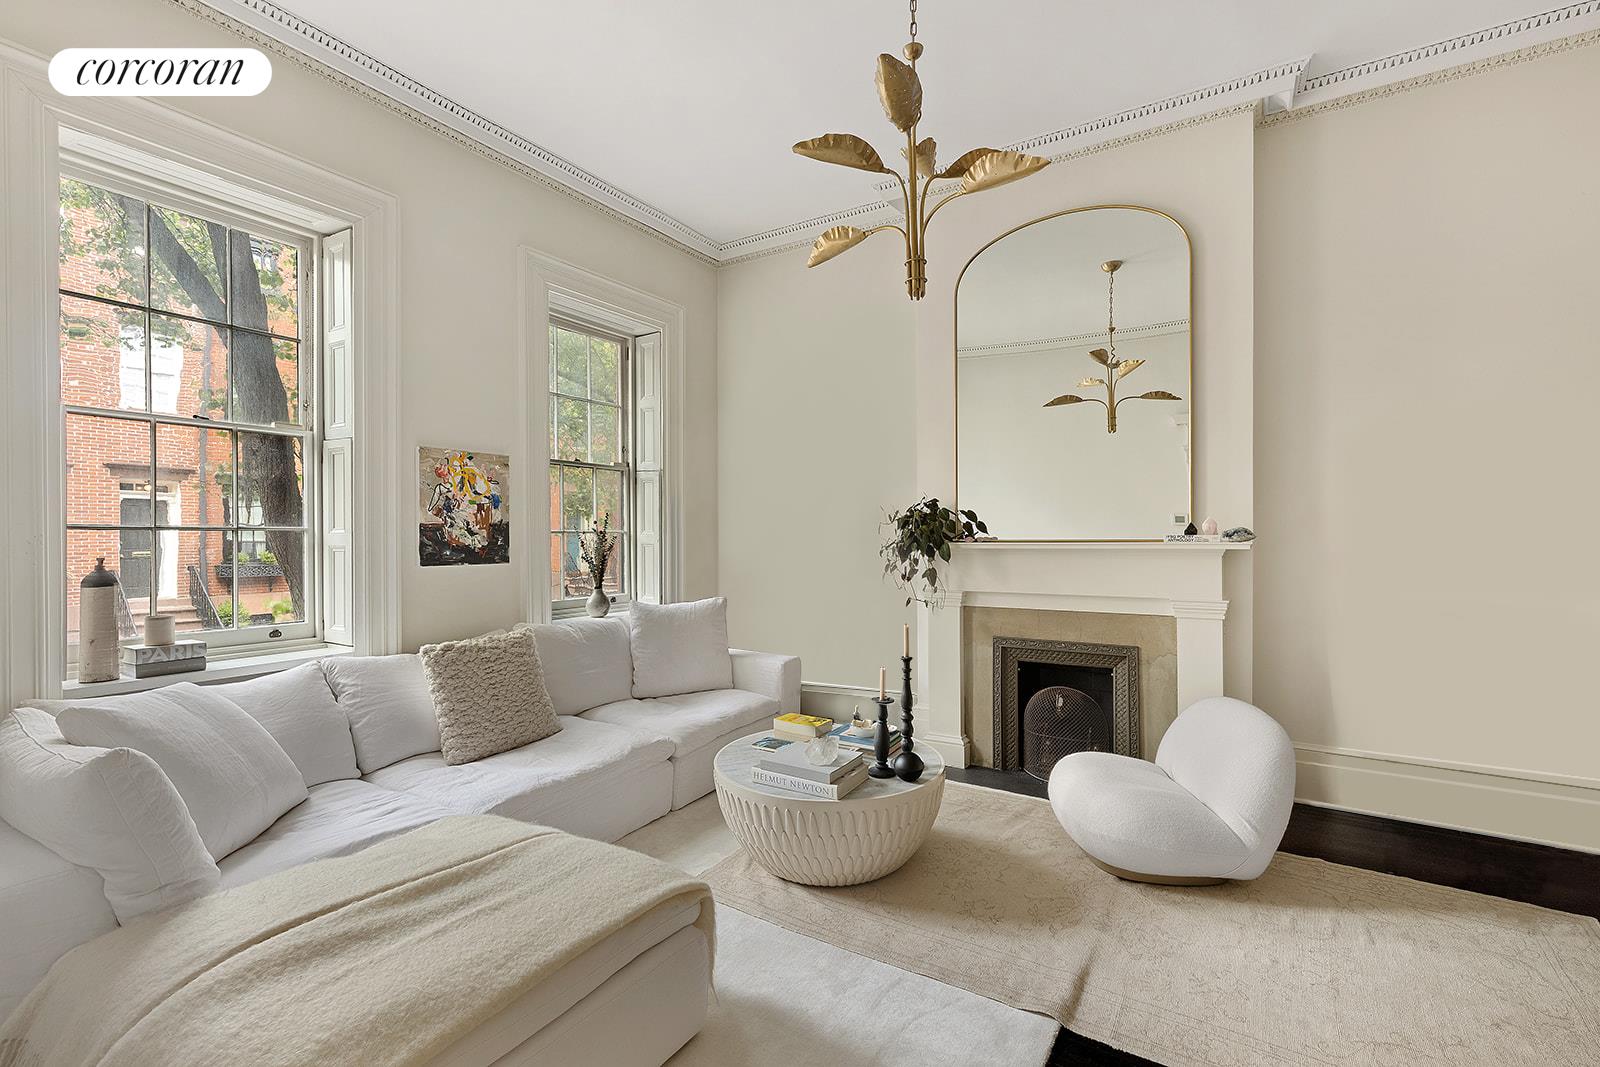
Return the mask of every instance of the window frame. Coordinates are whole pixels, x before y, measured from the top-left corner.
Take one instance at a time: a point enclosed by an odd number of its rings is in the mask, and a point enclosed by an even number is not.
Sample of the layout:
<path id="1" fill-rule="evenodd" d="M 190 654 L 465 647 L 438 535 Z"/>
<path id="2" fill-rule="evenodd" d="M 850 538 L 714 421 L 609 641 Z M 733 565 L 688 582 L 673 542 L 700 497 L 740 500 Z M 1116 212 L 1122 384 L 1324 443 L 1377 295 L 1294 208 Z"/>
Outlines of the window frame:
<path id="1" fill-rule="evenodd" d="M 552 312 L 548 317 L 546 331 L 550 336 L 557 328 L 616 343 L 620 346 L 618 396 L 617 404 L 589 397 L 578 397 L 558 391 L 557 361 L 553 347 L 550 351 L 547 424 L 551 447 L 546 463 L 545 482 L 548 486 L 549 471 L 570 468 L 594 471 L 618 471 L 621 476 L 622 542 L 618 555 L 618 564 L 622 569 L 620 590 L 610 598 L 614 609 L 627 611 L 633 602 L 636 576 L 635 563 L 636 538 L 632 526 L 635 509 L 635 480 L 633 447 L 635 431 L 634 347 L 637 339 L 572 316 Z M 554 432 L 558 417 L 558 402 L 561 398 L 618 408 L 619 449 L 620 463 L 608 464 L 562 460 L 555 455 Z M 556 574 L 545 573 L 552 618 L 573 617 L 584 613 L 587 597 L 555 597 Z M 548 509 L 564 516 L 559 493 L 565 480 L 557 480 L 557 497 Z M 547 530 L 546 545 L 551 537 L 585 532 L 563 529 Z"/>
<path id="2" fill-rule="evenodd" d="M 157 428 L 164 425 L 233 433 L 233 471 L 237 472 L 243 433 L 291 437 L 301 441 L 302 511 L 300 530 L 304 538 L 304 621 L 188 631 L 179 636 L 206 640 L 209 654 L 227 657 L 262 655 L 324 643 L 324 505 L 321 473 L 324 441 L 322 322 L 322 234 L 308 227 L 297 226 L 273 215 L 271 206 L 198 193 L 162 176 L 141 172 L 131 165 L 119 165 L 61 146 L 56 186 L 68 179 L 140 199 L 150 210 L 158 206 L 246 233 L 251 237 L 296 247 L 298 260 L 297 383 L 301 429 L 155 412 L 151 329 L 145 334 L 144 412 L 65 404 L 56 390 L 57 426 L 55 448 L 65 486 L 68 466 L 64 435 L 68 415 L 120 419 L 151 426 L 151 472 L 160 475 L 155 440 Z M 236 329 L 277 340 L 284 337 L 264 330 L 151 307 L 149 232 L 145 232 L 146 290 L 142 304 L 63 289 L 57 276 L 59 257 L 52 268 L 58 313 L 61 298 L 66 297 L 227 330 Z M 53 518 L 63 560 L 69 530 L 150 529 L 154 545 L 166 534 L 218 535 L 231 547 L 235 535 L 286 527 L 239 527 L 237 509 L 226 526 L 125 527 L 119 523 L 68 523 L 64 496 Z M 68 643 L 65 613 L 56 640 L 64 675 L 70 679 L 75 673 L 77 645 Z M 230 567 L 231 605 L 238 614 L 239 578 L 237 565 Z M 157 476 L 151 479 L 152 524 L 156 513 Z M 228 390 L 232 390 L 232 346 L 230 342 Z M 64 605 L 68 587 L 64 585 L 56 594 Z M 184 582 L 178 576 L 178 597 L 183 597 Z M 160 582 L 159 554 L 153 581 Z M 68 583 L 82 576 L 66 574 Z M 137 636 L 121 643 L 137 643 Z"/>

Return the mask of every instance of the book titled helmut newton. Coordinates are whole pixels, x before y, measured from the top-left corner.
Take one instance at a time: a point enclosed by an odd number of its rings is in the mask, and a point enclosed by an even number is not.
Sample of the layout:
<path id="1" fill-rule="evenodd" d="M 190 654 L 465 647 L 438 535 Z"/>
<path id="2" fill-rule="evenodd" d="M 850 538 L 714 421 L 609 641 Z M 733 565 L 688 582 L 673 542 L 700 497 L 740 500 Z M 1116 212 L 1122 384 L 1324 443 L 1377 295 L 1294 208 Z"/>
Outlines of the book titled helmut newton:
<path id="1" fill-rule="evenodd" d="M 827 800 L 840 800 L 868 779 L 867 765 L 863 762 L 852 771 L 831 784 L 809 780 L 782 773 L 771 771 L 758 766 L 751 769 L 751 780 L 754 784 Z"/>

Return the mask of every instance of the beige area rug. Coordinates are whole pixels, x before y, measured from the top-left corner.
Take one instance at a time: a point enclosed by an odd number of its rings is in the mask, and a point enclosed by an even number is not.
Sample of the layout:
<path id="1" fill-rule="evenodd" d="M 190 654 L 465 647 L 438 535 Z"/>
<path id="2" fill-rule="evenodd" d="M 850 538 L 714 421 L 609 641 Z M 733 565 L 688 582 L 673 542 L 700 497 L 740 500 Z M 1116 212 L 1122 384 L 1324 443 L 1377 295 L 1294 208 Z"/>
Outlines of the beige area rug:
<path id="1" fill-rule="evenodd" d="M 1596 920 L 1281 853 L 1259 881 L 1205 888 L 1170 888 L 1122 882 L 1098 870 L 1066 836 L 1044 801 L 950 782 L 929 840 L 903 869 L 872 884 L 835 889 L 806 888 L 776 879 L 739 852 L 705 873 L 718 904 L 1022 1009 L 1048 1014 L 1078 1033 L 1173 1067 L 1235 1067 L 1252 1064 L 1490 1067 L 1593 1067 L 1600 1062 L 1600 924 Z"/>
<path id="2" fill-rule="evenodd" d="M 668 1062 L 669 1067 L 781 1067 L 870 1064 L 876 1067 L 925 1067 L 958 1062 L 965 1067 L 1036 1067 L 1045 1062 L 1059 1029 L 1054 1021 L 790 931 L 719 905 L 714 993 L 706 1026 Z M 708 796 L 623 838 L 619 843 L 698 874 L 740 848 L 723 822 L 715 796 Z"/>

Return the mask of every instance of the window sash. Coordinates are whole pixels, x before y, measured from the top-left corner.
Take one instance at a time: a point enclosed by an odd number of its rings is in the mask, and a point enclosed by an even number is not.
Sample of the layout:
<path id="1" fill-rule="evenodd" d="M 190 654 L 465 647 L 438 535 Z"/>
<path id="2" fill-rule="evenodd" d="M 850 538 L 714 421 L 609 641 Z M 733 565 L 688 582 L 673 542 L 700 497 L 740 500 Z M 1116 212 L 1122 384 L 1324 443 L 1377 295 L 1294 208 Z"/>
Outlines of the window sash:
<path id="1" fill-rule="evenodd" d="M 550 427 L 551 452 L 548 467 L 557 474 L 557 494 L 562 490 L 562 469 L 614 472 L 621 476 L 620 518 L 609 527 L 610 532 L 621 535 L 617 562 L 620 591 L 615 597 L 615 603 L 626 606 L 631 600 L 634 587 L 634 539 L 629 528 L 635 488 L 631 458 L 632 432 L 632 406 L 631 369 L 633 340 L 573 320 L 551 315 L 547 334 L 552 342 L 548 350 L 551 363 L 549 379 Z M 616 343 L 619 347 L 618 402 L 594 398 L 592 376 L 587 368 L 590 395 L 579 395 L 559 389 L 553 333 L 557 329 Z M 580 460 L 559 459 L 556 455 L 557 404 L 561 399 L 616 411 L 618 433 L 617 450 L 618 462 L 609 464 Z M 552 612 L 557 615 L 572 613 L 585 603 L 586 596 L 564 597 L 553 595 L 556 588 L 564 588 L 564 575 L 548 573 L 545 584 L 552 590 Z M 549 537 L 562 537 L 564 560 L 566 537 L 589 532 L 567 528 L 549 530 Z M 593 419 L 588 419 L 586 450 L 592 456 Z M 559 495 L 553 504 L 564 520 L 564 509 Z"/>
<path id="2" fill-rule="evenodd" d="M 152 436 L 150 492 L 152 521 L 157 513 L 159 457 L 153 445 L 158 425 L 233 432 L 235 473 L 242 433 L 292 438 L 300 441 L 301 525 L 240 525 L 235 505 L 231 523 L 157 525 L 66 521 L 63 513 L 58 527 L 65 542 L 68 531 L 136 532 L 148 534 L 152 542 L 152 580 L 159 582 L 161 534 L 216 533 L 227 538 L 232 572 L 231 601 L 237 614 L 240 602 L 236 547 L 241 538 L 262 537 L 268 532 L 296 533 L 302 538 L 302 621 L 241 626 L 224 629 L 185 631 L 218 649 L 239 652 L 280 648 L 292 641 L 322 637 L 321 545 L 311 531 L 319 530 L 323 504 L 319 482 L 321 445 L 320 350 L 316 342 L 321 318 L 319 277 L 321 239 L 317 235 L 290 230 L 265 217 L 198 206 L 183 196 L 148 188 L 134 176 L 104 174 L 96 168 L 80 168 L 64 158 L 59 176 L 140 199 L 146 208 L 143 303 L 88 292 L 58 279 L 57 292 L 63 296 L 145 314 L 144 407 L 155 407 L 150 315 L 298 345 L 295 423 L 252 423 L 231 419 L 60 403 L 63 428 L 67 414 L 148 424 Z M 233 232 L 240 231 L 255 239 L 291 246 L 296 250 L 297 335 L 154 306 L 151 283 L 155 255 L 149 246 L 149 216 L 161 207 L 226 227 L 229 257 L 233 256 Z M 233 318 L 232 271 L 229 263 L 221 269 L 227 318 Z M 63 661 L 70 674 L 79 646 L 66 643 Z M 228 390 L 233 390 L 234 344 L 228 345 Z M 151 586 L 151 602 L 159 596 L 159 586 Z M 65 468 L 68 450 L 62 446 L 60 457 Z M 178 599 L 185 595 L 180 575 Z"/>

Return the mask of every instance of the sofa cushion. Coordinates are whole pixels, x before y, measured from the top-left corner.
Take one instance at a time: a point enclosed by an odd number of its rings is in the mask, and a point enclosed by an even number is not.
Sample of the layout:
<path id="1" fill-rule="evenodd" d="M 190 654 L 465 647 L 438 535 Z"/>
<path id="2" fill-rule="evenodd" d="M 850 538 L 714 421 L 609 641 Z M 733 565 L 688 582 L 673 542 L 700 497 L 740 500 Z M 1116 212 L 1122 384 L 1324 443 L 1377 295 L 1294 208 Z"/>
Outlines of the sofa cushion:
<path id="1" fill-rule="evenodd" d="M 541 740 L 561 730 L 547 691 L 533 634 L 525 629 L 463 640 L 424 645 L 420 652 L 438 722 L 443 760 L 450 765 L 466 763 Z"/>
<path id="2" fill-rule="evenodd" d="M 548 691 L 557 715 L 573 715 L 604 704 L 629 698 L 632 694 L 632 665 L 628 623 L 620 618 L 574 620 L 542 625 L 521 624 L 517 629 L 530 628 L 534 634 Z"/>
<path id="3" fill-rule="evenodd" d="M 629 614 L 632 673 L 631 696 L 642 699 L 732 687 L 732 661 L 728 646 L 725 598 L 717 597 L 689 603 L 665 605 L 634 603 Z"/>
<path id="4" fill-rule="evenodd" d="M 19 1001 L 32 989 L 61 955 L 80 944 L 116 928 L 118 922 L 107 900 L 102 879 L 92 868 L 75 865 L 13 827 L 0 822 L 0 946 L 0 1020 L 4 1020 Z"/>
<path id="5" fill-rule="evenodd" d="M 308 787 L 335 780 L 360 778 L 348 719 L 334 698 L 320 663 L 314 662 L 254 679 L 207 687 L 210 691 L 226 697 L 263 725 L 293 761 Z"/>
<path id="6" fill-rule="evenodd" d="M 222 888 L 230 888 L 303 863 L 353 853 L 380 841 L 455 813 L 411 795 L 386 789 L 361 780 L 342 780 L 311 787 L 306 800 L 288 812 L 257 839 L 227 857 L 219 864 Z"/>
<path id="7" fill-rule="evenodd" d="M 419 753 L 439 752 L 441 745 L 438 724 L 421 659 L 413 654 L 366 657 L 342 656 L 323 661 L 323 670 L 336 699 L 349 720 L 358 767 L 365 774 Z"/>
<path id="8" fill-rule="evenodd" d="M 56 719 L 63 737 L 73 745 L 133 749 L 149 756 L 161 767 L 182 799 L 212 858 L 219 859 L 252 840 L 306 796 L 306 785 L 298 769 L 264 727 L 227 698 L 192 683 L 183 683 L 64 709 Z"/>
<path id="9" fill-rule="evenodd" d="M 536 743 L 455 767 L 445 763 L 440 752 L 415 756 L 369 774 L 368 781 L 465 814 L 496 814 L 539 823 L 543 814 L 589 794 L 600 804 L 617 779 L 671 758 L 672 744 L 664 739 L 576 717 L 562 717 L 562 731 Z"/>
<path id="10" fill-rule="evenodd" d="M 151 757 L 127 748 L 89 748 L 69 744 L 47 713 L 23 707 L 0 721 L 0 818 L 71 863 L 96 870 L 104 881 L 103 893 L 122 922 L 152 910 L 187 901 L 215 889 L 219 872 L 176 788 Z"/>
<path id="11" fill-rule="evenodd" d="M 659 698 L 615 702 L 586 712 L 581 718 L 628 728 L 648 736 L 665 738 L 672 742 L 674 757 L 690 753 L 735 730 L 752 731 L 771 722 L 781 711 L 778 702 L 768 697 L 742 690 L 722 689 Z"/>

